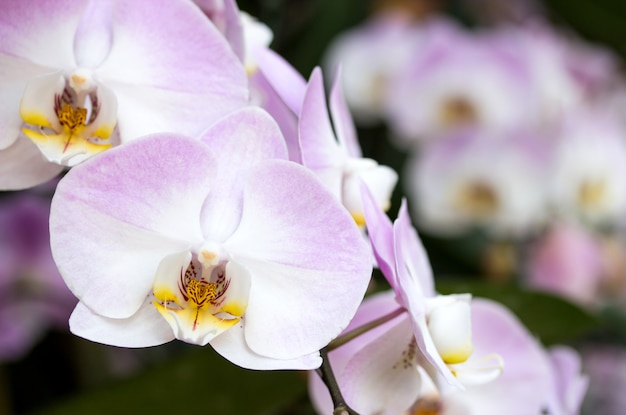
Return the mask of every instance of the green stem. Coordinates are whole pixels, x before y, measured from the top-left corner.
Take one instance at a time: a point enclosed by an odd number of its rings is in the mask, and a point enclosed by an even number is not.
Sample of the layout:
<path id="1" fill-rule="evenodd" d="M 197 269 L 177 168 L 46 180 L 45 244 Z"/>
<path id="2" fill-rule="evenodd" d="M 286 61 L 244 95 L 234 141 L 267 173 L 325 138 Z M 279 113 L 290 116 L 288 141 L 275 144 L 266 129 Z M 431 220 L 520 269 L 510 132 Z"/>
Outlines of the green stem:
<path id="1" fill-rule="evenodd" d="M 329 343 L 327 347 L 328 351 L 332 351 L 345 344 L 357 337 L 391 320 L 405 312 L 405 308 L 400 307 L 399 308 L 379 318 L 354 329 L 338 337 Z"/>
<path id="2" fill-rule="evenodd" d="M 328 351 L 327 347 L 320 350 L 320 354 L 323 360 L 321 367 L 315 370 L 316 371 L 329 390 L 334 407 L 333 415 L 360 415 L 350 408 L 346 403 L 342 395 L 331 367 L 328 355 Z"/>

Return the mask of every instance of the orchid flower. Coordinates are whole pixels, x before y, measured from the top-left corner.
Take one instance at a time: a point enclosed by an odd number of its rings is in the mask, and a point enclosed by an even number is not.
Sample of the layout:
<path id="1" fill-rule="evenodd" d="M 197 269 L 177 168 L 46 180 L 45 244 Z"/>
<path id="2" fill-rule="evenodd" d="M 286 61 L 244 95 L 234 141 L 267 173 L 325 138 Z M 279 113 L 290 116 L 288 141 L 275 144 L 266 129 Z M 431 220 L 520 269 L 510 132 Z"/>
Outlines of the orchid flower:
<path id="1" fill-rule="evenodd" d="M 476 385 L 467 385 L 465 390 L 457 390 L 447 394 L 439 392 L 432 382 L 425 382 L 420 393 L 420 397 L 407 414 L 461 415 L 472 414 L 503 414 L 520 415 L 550 413 L 554 412 L 544 412 L 550 399 L 552 368 L 548 363 L 546 351 L 517 318 L 514 314 L 500 304 L 490 300 L 477 298 L 472 301 L 472 317 L 473 341 L 476 353 L 490 353 L 495 350 L 507 362 L 501 376 L 492 382 Z"/>
<path id="2" fill-rule="evenodd" d="M 360 324 L 387 315 L 390 319 L 382 325 L 333 351 L 330 356 L 340 386 L 347 403 L 360 414 L 397 415 L 411 407 L 419 399 L 425 376 L 433 379 L 437 388 L 446 394 L 469 385 L 482 384 L 495 380 L 502 373 L 502 358 L 492 353 L 475 357 L 473 350 L 470 305 L 470 295 L 436 295 L 430 265 L 423 247 L 410 223 L 406 203 L 402 204 L 398 218 L 393 224 L 376 204 L 374 198 L 363 185 L 365 212 L 369 235 L 379 267 L 392 287 L 392 291 L 366 299 L 348 330 Z"/>
<path id="3" fill-rule="evenodd" d="M 623 224 L 623 213 L 626 208 L 626 145 L 623 139 L 625 131 L 622 120 L 599 110 L 586 110 L 573 113 L 564 120 L 557 143 L 551 178 L 550 199 L 559 214 L 568 219 L 579 220 L 588 225 L 603 226 L 613 226 Z"/>
<path id="4" fill-rule="evenodd" d="M 552 149 L 551 144 L 535 133 L 519 130 L 498 133 L 474 129 L 469 129 L 453 133 L 439 140 L 427 143 L 420 152 L 408 159 L 405 180 L 408 195 L 415 201 L 414 210 L 420 226 L 434 233 L 445 235 L 457 235 L 475 228 L 483 229 L 499 237 L 515 237 L 527 234 L 543 225 L 547 218 L 546 206 L 548 187 L 545 178 L 549 171 Z"/>
<path id="5" fill-rule="evenodd" d="M 562 222 L 552 224 L 541 238 L 535 242 L 531 249 L 526 266 L 526 282 L 528 286 L 562 296 L 583 306 L 592 306 L 599 303 L 601 285 L 604 273 L 602 245 L 599 239 L 586 228 L 580 225 Z"/>
<path id="6" fill-rule="evenodd" d="M 419 50 L 389 84 L 385 105 L 390 127 L 396 134 L 400 145 L 413 145 L 434 139 L 460 128 L 473 127 L 489 130 L 500 130 L 526 124 L 533 120 L 531 114 L 536 105 L 536 99 L 531 86 L 531 72 L 522 57 L 515 55 L 511 46 L 507 47 L 491 34 L 470 32 L 449 20 L 439 19 L 425 28 Z"/>
<path id="7" fill-rule="evenodd" d="M 316 67 L 311 76 L 304 97 L 300 114 L 298 129 L 302 159 L 302 164 L 312 170 L 320 179 L 343 204 L 360 226 L 366 224 L 361 200 L 360 187 L 362 180 L 375 197 L 377 206 L 385 210 L 389 208 L 391 194 L 397 181 L 397 173 L 387 166 L 381 166 L 374 160 L 362 156 L 354 125 L 341 91 L 339 73 L 335 79 L 330 94 L 329 103 L 332 125 L 328 113 L 321 70 Z"/>
<path id="8" fill-rule="evenodd" d="M 22 163 L 32 163 L 27 167 L 16 165 L 17 174 L 6 172 L 0 180 L 2 188 L 11 189 L 27 187 L 46 181 L 61 170 L 60 166 L 48 167 L 49 162 L 71 167 L 119 143 L 124 143 L 140 136 L 161 131 L 173 131 L 195 137 L 209 124 L 229 112 L 246 104 L 248 98 L 247 81 L 244 69 L 221 34 L 193 3 L 185 1 L 131 1 L 64 0 L 52 2 L 37 0 L 10 0 L 2 3 L 0 18 L 0 79 L 4 104 L 0 112 L 0 123 L 3 133 L 0 137 L 0 164 L 17 159 Z M 34 156 L 39 151 L 46 160 Z M 31 172 L 27 180 L 21 178 Z"/>
<path id="9" fill-rule="evenodd" d="M 381 271 L 396 294 L 396 302 L 407 312 L 414 339 L 408 347 L 421 356 L 420 364 L 435 381 L 439 388 L 445 387 L 462 388 L 462 384 L 483 383 L 496 378 L 501 373 L 501 359 L 495 355 L 491 362 L 485 362 L 485 367 L 474 367 L 470 308 L 471 294 L 438 295 L 435 291 L 432 270 L 426 253 L 415 230 L 411 224 L 406 201 L 403 201 L 396 221 L 392 224 L 388 217 L 375 205 L 375 198 L 363 187 L 363 200 L 368 231 L 376 259 Z"/>
<path id="10" fill-rule="evenodd" d="M 354 314 L 369 282 L 371 267 L 369 250 L 350 216 L 309 170 L 286 160 L 286 147 L 276 123 L 262 110 L 250 106 L 222 119 L 204 132 L 200 141 L 170 134 L 155 135 L 109 151 L 71 170 L 60 182 L 52 204 L 51 221 L 52 250 L 62 276 L 80 301 L 69 322 L 73 333 L 97 342 L 127 347 L 142 347 L 165 343 L 175 338 L 199 345 L 211 344 L 216 351 L 239 366 L 257 369 L 312 369 L 322 364 L 318 351 L 341 332 Z"/>
<path id="11" fill-rule="evenodd" d="M 408 63 L 412 55 L 419 51 L 419 46 L 423 39 L 422 32 L 424 28 L 403 11 L 395 11 L 376 14 L 363 24 L 339 34 L 332 42 L 326 51 L 324 68 L 333 69 L 341 65 L 343 75 L 341 79 L 347 103 L 359 124 L 370 125 L 384 118 L 389 84 L 393 79 Z"/>
<path id="12" fill-rule="evenodd" d="M 382 415 L 419 414 L 447 415 L 486 414 L 540 414 L 542 409 L 546 408 L 552 388 L 551 378 L 552 370 L 546 359 L 546 353 L 538 342 L 509 310 L 494 301 L 477 298 L 471 302 L 472 336 L 475 353 L 488 355 L 496 351 L 507 363 L 500 377 L 490 382 L 475 384 L 466 384 L 464 389 L 441 391 L 422 368 L 407 367 L 405 355 L 397 361 L 398 342 L 404 329 L 404 338 L 412 334 L 408 324 L 400 322 L 404 317 L 397 317 L 331 352 L 330 359 L 333 366 L 339 373 L 350 372 L 339 378 L 342 390 L 349 392 L 355 387 L 352 382 L 358 385 L 360 394 L 345 394 L 349 404 L 363 415 L 378 414 Z M 369 297 L 364 301 L 347 330 L 376 319 L 392 311 L 397 305 L 392 292 L 384 292 Z M 351 361 L 356 358 L 366 359 L 362 351 L 374 349 L 373 345 L 384 341 L 390 352 L 395 352 L 396 356 L 376 356 L 394 365 L 393 369 L 378 373 L 369 371 L 349 372 L 356 367 Z M 331 408 L 330 395 L 318 378 L 312 373 L 309 379 L 309 390 L 314 406 L 320 414 L 329 413 Z M 377 366 L 372 362 L 362 361 L 361 365 Z M 357 380 L 356 375 L 367 378 Z"/>

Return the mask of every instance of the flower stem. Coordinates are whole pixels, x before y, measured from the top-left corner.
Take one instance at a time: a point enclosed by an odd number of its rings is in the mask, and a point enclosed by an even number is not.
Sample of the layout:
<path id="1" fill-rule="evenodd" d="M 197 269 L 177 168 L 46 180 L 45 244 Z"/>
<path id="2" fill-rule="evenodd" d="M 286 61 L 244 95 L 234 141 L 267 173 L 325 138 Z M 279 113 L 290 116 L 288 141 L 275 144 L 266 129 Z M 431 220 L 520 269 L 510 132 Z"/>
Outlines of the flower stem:
<path id="1" fill-rule="evenodd" d="M 316 371 L 329 390 L 333 402 L 334 408 L 333 415 L 360 415 L 350 408 L 345 402 L 331 367 L 328 357 L 328 348 L 326 347 L 320 350 L 320 354 L 323 360 L 321 367 L 315 370 Z"/>
<path id="2" fill-rule="evenodd" d="M 326 348 L 329 352 L 347 343 L 357 337 L 393 319 L 403 313 L 406 310 L 400 306 L 399 308 L 377 319 L 356 328 L 338 337 L 329 343 L 329 344 Z"/>

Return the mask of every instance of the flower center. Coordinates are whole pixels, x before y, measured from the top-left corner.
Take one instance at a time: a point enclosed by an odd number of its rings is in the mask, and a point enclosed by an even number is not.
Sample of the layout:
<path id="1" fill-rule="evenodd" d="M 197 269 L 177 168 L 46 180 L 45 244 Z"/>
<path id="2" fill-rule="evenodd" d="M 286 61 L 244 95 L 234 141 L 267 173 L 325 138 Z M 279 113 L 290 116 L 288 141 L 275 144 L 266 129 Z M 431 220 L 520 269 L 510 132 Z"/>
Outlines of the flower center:
<path id="1" fill-rule="evenodd" d="M 473 123 L 478 120 L 478 114 L 473 103 L 466 98 L 462 97 L 452 97 L 445 101 L 441 108 L 439 116 L 441 124 L 445 126 L 456 126 Z"/>
<path id="2" fill-rule="evenodd" d="M 580 184 L 578 191 L 578 202 L 580 207 L 584 210 L 592 210 L 601 206 L 606 197 L 607 189 L 606 182 L 603 180 L 587 180 Z"/>
<path id="3" fill-rule="evenodd" d="M 437 395 L 425 395 L 427 396 L 420 397 L 411 409 L 410 412 L 411 415 L 438 415 L 443 413 L 444 406 L 441 398 Z"/>
<path id="4" fill-rule="evenodd" d="M 222 257 L 219 253 L 202 250 L 198 255 L 187 252 L 167 257 L 161 262 L 153 285 L 154 305 L 170 325 L 178 339 L 196 344 L 206 344 L 214 337 L 238 323 L 243 318 L 247 305 L 248 280 L 246 272 L 234 272 L 232 276 L 227 275 L 229 260 Z"/>
<path id="5" fill-rule="evenodd" d="M 20 106 L 20 114 L 25 124 L 23 131 L 38 147 L 45 157 L 50 161 L 62 165 L 73 166 L 98 153 L 111 147 L 110 139 L 115 128 L 117 115 L 117 103 L 113 93 L 95 80 L 87 70 L 79 69 L 68 75 L 55 73 L 31 80 L 25 90 Z"/>
<path id="6" fill-rule="evenodd" d="M 465 184 L 460 190 L 457 196 L 456 205 L 462 210 L 477 218 L 482 218 L 487 217 L 495 213 L 499 206 L 499 200 L 496 192 L 490 184 L 483 181 L 478 180 Z"/>
<path id="7" fill-rule="evenodd" d="M 63 106 L 57 113 L 58 118 L 61 125 L 68 127 L 70 130 L 74 130 L 81 126 L 85 124 L 87 115 L 87 110 L 84 108 L 75 108 L 69 104 L 64 104 Z"/>

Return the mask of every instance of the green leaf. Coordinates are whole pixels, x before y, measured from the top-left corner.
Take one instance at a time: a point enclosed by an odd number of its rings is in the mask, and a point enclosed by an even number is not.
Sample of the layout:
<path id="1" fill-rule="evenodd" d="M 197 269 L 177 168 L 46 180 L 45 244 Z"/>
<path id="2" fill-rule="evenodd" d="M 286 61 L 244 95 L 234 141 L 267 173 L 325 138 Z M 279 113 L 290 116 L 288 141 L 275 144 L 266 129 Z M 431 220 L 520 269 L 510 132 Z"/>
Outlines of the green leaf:
<path id="1" fill-rule="evenodd" d="M 165 363 L 150 369 L 136 377 L 120 381 L 87 393 L 49 409 L 36 413 L 40 415 L 105 414 L 209 414 L 231 415 L 252 414 L 267 415 L 274 414 L 290 405 L 306 393 L 305 375 L 301 372 L 293 371 L 253 371 L 240 368 L 223 359 L 212 350 L 207 347 L 198 350 L 194 350 Z"/>
<path id="2" fill-rule="evenodd" d="M 567 343 L 575 340 L 599 327 L 601 323 L 595 316 L 575 305 L 559 297 L 545 293 L 532 291 L 511 285 L 506 286 L 490 283 L 457 279 L 442 279 L 437 281 L 437 289 L 441 294 L 461 293 L 470 292 L 473 296 L 492 299 L 501 303 L 513 311 L 530 331 L 541 340 L 544 345 L 548 346 L 560 343 Z"/>

